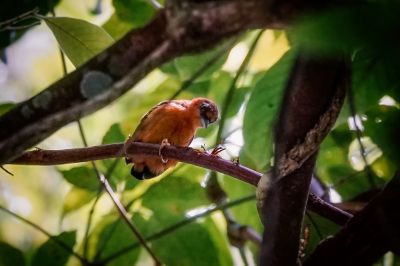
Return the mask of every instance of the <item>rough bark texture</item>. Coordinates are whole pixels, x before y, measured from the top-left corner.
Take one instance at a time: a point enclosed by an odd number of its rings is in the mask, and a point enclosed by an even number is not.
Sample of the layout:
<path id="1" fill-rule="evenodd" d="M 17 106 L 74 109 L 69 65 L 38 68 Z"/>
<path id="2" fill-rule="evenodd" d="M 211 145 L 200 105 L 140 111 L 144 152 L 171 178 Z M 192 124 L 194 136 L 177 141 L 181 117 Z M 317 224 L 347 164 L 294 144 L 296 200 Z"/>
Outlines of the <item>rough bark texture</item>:
<path id="1" fill-rule="evenodd" d="M 334 236 L 322 242 L 304 263 L 305 266 L 322 265 L 371 265 L 387 252 L 391 250 L 399 255 L 400 251 L 400 214 L 399 210 L 400 202 L 400 175 L 398 172 L 393 179 L 378 196 L 375 197 L 362 211 L 357 214 Z"/>
<path id="2" fill-rule="evenodd" d="M 75 71 L 50 86 L 39 94 L 20 104 L 14 109 L 0 117 L 0 166 L 16 157 L 26 149 L 36 144 L 70 122 L 89 114 L 105 106 L 122 95 L 152 70 L 174 57 L 186 53 L 202 51 L 215 45 L 221 40 L 249 29 L 260 28 L 280 28 L 286 26 L 295 17 L 310 8 L 316 9 L 325 8 L 333 3 L 337 5 L 340 1 L 328 1 L 318 2 L 301 0 L 293 1 L 234 0 L 236 1 L 208 1 L 199 3 L 187 2 L 175 7 L 171 1 L 170 8 L 161 10 L 154 19 L 144 28 L 132 31 L 108 49 L 98 55 Z"/>
<path id="3" fill-rule="evenodd" d="M 341 60 L 326 58 L 318 58 L 300 53 L 294 66 L 283 99 L 275 138 L 276 148 L 273 175 L 267 183 L 265 196 L 261 208 L 261 214 L 265 227 L 263 243 L 261 253 L 261 265 L 295 265 L 298 254 L 301 226 L 306 205 L 317 149 L 336 119 L 344 98 L 347 79 L 345 63 Z M 327 115 L 335 104 L 339 108 L 334 115 Z M 307 142 L 308 135 L 317 128 L 318 133 Z M 293 165 L 289 171 L 282 171 L 282 165 Z M 296 150 L 295 154 L 302 154 L 301 159 L 290 155 Z M 324 117 L 328 117 L 330 121 L 326 123 L 321 123 Z M 335 99 L 340 99 L 338 106 Z M 304 154 L 303 150 L 308 150 Z"/>

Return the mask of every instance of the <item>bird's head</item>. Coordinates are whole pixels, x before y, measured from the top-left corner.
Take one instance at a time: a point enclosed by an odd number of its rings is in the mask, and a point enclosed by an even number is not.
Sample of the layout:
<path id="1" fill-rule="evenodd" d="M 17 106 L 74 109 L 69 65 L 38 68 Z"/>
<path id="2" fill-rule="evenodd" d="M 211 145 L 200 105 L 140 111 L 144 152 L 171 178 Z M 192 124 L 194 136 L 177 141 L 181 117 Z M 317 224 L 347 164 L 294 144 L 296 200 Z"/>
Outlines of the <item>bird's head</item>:
<path id="1" fill-rule="evenodd" d="M 218 119 L 218 108 L 216 104 L 212 101 L 208 99 L 204 98 L 196 98 L 192 100 L 191 104 L 195 109 L 198 114 L 200 121 L 201 126 L 205 128 L 210 124 L 214 122 Z"/>

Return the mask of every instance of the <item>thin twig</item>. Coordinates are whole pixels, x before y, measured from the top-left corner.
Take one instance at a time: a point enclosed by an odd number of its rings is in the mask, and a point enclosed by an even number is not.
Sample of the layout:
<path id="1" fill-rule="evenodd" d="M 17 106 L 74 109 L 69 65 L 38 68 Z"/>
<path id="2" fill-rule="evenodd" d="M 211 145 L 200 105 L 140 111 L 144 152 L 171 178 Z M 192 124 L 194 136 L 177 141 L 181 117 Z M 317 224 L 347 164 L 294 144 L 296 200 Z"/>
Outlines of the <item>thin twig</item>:
<path id="1" fill-rule="evenodd" d="M 121 153 L 124 143 L 118 143 L 84 148 L 60 150 L 37 150 L 26 152 L 9 164 L 38 165 L 56 165 L 65 163 L 84 162 L 115 157 L 121 157 L 125 156 Z M 178 147 L 170 145 L 163 148 L 163 157 L 188 163 L 229 175 L 242 181 L 250 184 L 256 186 L 261 178 L 262 174 L 246 167 L 210 154 L 189 148 Z M 343 225 L 352 215 L 341 210 L 310 193 L 308 207 L 312 211 L 337 223 Z M 161 145 L 146 143 L 134 142 L 127 148 L 127 154 L 132 157 L 139 158 L 159 157 L 158 152 Z"/>
<path id="2" fill-rule="evenodd" d="M 0 167 L 3 171 L 12 176 L 13 176 L 13 173 L 12 173 L 5 168 L 3 167 L 5 166 L 0 165 Z"/>
<path id="3" fill-rule="evenodd" d="M 102 194 L 102 189 L 99 189 L 99 190 L 89 212 L 88 218 L 86 224 L 83 240 L 83 255 L 86 259 L 88 258 L 88 254 L 89 234 L 93 216 L 95 208 Z"/>
<path id="4" fill-rule="evenodd" d="M 238 249 L 240 254 L 241 260 L 242 258 L 243 264 L 244 266 L 248 266 L 249 264 L 246 256 L 244 247 L 243 246 Z"/>
<path id="5" fill-rule="evenodd" d="M 83 265 L 87 265 L 88 263 L 86 259 L 77 253 L 69 246 L 62 241 L 56 238 L 44 229 L 38 225 L 15 213 L 0 205 L 0 209 L 9 214 L 13 216 L 19 220 L 31 226 L 45 235 L 55 243 L 72 255 L 76 257 Z"/>
<path id="6" fill-rule="evenodd" d="M 1 29 L 0 28 L 0 32 L 5 30 L 9 30 L 11 31 L 27 29 L 37 25 L 40 25 L 40 21 L 35 21 L 29 24 L 24 25 L 12 26 L 10 25 L 5 27 Z"/>
<path id="7" fill-rule="evenodd" d="M 39 12 L 39 8 L 35 7 L 35 8 L 19 15 L 10 19 L 0 22 L 0 31 L 1 31 L 10 26 L 18 23 L 26 19 L 33 18 L 34 18 L 37 13 Z"/>
<path id="8" fill-rule="evenodd" d="M 92 166 L 95 171 L 98 178 L 102 184 L 104 188 L 111 198 L 119 213 L 122 219 L 126 222 L 128 226 L 135 235 L 139 240 L 142 245 L 147 251 L 153 259 L 157 265 L 161 265 L 160 260 L 156 257 L 154 253 L 151 249 L 147 244 L 140 232 L 132 222 L 129 217 L 129 214 L 124 207 L 115 194 L 104 175 L 101 174 L 93 161 L 92 162 Z M 79 132 L 86 148 L 88 144 L 86 139 L 81 122 L 78 120 Z"/>
<path id="9" fill-rule="evenodd" d="M 90 10 L 91 13 L 95 15 L 98 15 L 102 13 L 102 0 L 97 0 L 94 7 Z"/>
<path id="10" fill-rule="evenodd" d="M 106 191 L 110 196 L 113 202 L 121 216 L 131 230 L 135 234 L 138 239 L 140 243 L 146 250 L 150 255 L 157 265 L 161 265 L 161 263 L 152 250 L 148 245 L 145 238 L 144 238 L 136 227 L 132 222 L 129 217 L 129 214 L 121 203 L 117 196 L 112 189 L 104 175 L 99 175 L 102 176 L 100 180 L 104 187 Z"/>
<path id="11" fill-rule="evenodd" d="M 99 198 L 100 198 L 101 192 L 103 189 L 103 187 L 102 186 L 97 196 L 97 198 L 93 205 L 89 214 L 88 219 L 87 226 L 85 234 L 85 238 L 86 240 L 85 242 L 86 246 L 89 240 L 89 237 L 88 232 L 89 234 L 89 229 L 92 219 L 93 214 L 94 216 L 94 209 L 97 203 Z M 111 177 L 113 172 L 116 168 L 117 165 L 119 161 L 119 159 L 115 159 L 113 162 L 113 164 L 108 168 L 105 176 Z M 103 248 L 108 241 L 105 241 L 103 245 L 99 248 L 97 250 L 94 259 L 103 251 Z"/>
<path id="12" fill-rule="evenodd" d="M 146 237 L 146 241 L 152 241 L 160 238 L 171 233 L 172 232 L 184 226 L 193 222 L 199 218 L 204 217 L 216 211 L 223 210 L 246 202 L 251 200 L 255 200 L 255 195 L 250 195 L 243 197 L 233 201 L 227 202 L 223 204 L 219 205 L 215 205 L 203 212 L 186 218 L 151 235 Z M 103 259 L 99 264 L 105 264 L 109 262 L 139 246 L 139 242 L 136 242 L 118 251 Z"/>
<path id="13" fill-rule="evenodd" d="M 360 147 L 360 150 L 361 156 L 365 165 L 366 174 L 371 187 L 376 188 L 377 186 L 375 181 L 374 181 L 371 169 L 366 157 L 366 153 L 365 148 L 361 140 L 362 136 L 362 134 L 357 122 L 356 117 L 357 113 L 356 109 L 352 87 L 353 86 L 349 86 L 348 93 L 348 101 L 352 118 L 355 129 L 356 137 L 358 143 Z"/>

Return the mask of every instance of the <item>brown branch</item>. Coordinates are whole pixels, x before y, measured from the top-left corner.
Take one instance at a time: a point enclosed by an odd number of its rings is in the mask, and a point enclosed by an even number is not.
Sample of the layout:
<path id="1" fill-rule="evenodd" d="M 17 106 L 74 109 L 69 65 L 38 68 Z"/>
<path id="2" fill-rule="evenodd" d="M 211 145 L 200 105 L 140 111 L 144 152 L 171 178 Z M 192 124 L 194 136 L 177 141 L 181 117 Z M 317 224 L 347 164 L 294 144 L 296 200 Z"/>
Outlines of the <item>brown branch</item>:
<path id="1" fill-rule="evenodd" d="M 382 192 L 377 195 L 363 210 L 358 213 L 334 236 L 322 242 L 304 263 L 305 266 L 320 265 L 371 265 L 386 253 L 391 250 L 399 255 L 400 249 L 400 232 L 399 228 L 400 220 L 400 213 L 398 209 L 400 205 L 400 173 L 398 172 L 394 178 L 387 185 Z"/>
<path id="2" fill-rule="evenodd" d="M 12 160 L 28 148 L 33 146 L 49 136 L 63 126 L 95 111 L 105 106 L 125 93 L 152 70 L 169 60 L 185 53 L 201 51 L 216 45 L 219 41 L 249 29 L 260 28 L 274 28 L 286 26 L 297 14 L 314 5 L 314 9 L 325 8 L 330 2 L 317 3 L 303 0 L 294 1 L 235 0 L 195 3 L 186 3 L 181 9 L 162 9 L 150 23 L 143 28 L 129 32 L 123 38 L 76 70 L 30 99 L 20 104 L 7 113 L 0 117 L 0 165 Z"/>
<path id="3" fill-rule="evenodd" d="M 261 265 L 296 265 L 297 258 L 299 253 L 299 243 L 303 218 L 307 201 L 309 197 L 309 189 L 317 151 L 321 142 L 328 133 L 336 120 L 342 105 L 348 80 L 344 61 L 327 58 L 317 58 L 304 53 L 300 53 L 292 70 L 285 92 L 281 108 L 275 139 L 275 164 L 272 175 L 264 180 L 258 188 L 261 217 L 265 227 L 261 255 Z"/>
<path id="4" fill-rule="evenodd" d="M 271 25 L 272 23 L 268 16 L 261 16 L 263 1 L 232 1 L 188 6 L 179 12 L 179 16 L 173 16 L 169 10 L 161 10 L 152 22 L 144 28 L 130 32 L 112 46 L 104 51 L 76 70 L 30 99 L 22 103 L 12 110 L 0 117 L 0 165 L 16 157 L 26 149 L 36 144 L 50 135 L 63 126 L 83 116 L 91 113 L 105 106 L 123 94 L 153 69 L 170 59 L 187 52 L 200 51 L 215 45 L 218 41 L 244 30 L 255 27 Z"/>
<path id="5" fill-rule="evenodd" d="M 74 149 L 56 150 L 45 150 L 39 149 L 32 151 L 26 152 L 9 164 L 32 165 L 56 165 L 70 163 L 84 162 L 124 156 L 121 152 L 123 148 L 124 143 L 113 144 Z M 163 147 L 163 156 L 166 158 L 174 159 L 223 173 L 229 175 L 249 184 L 256 186 L 261 178 L 262 174 L 246 167 L 210 154 L 189 148 L 177 147 L 172 145 Z M 316 196 L 309 196 L 308 207 L 314 212 L 341 225 L 342 225 L 352 216 L 324 201 Z M 158 151 L 161 145 L 135 142 L 130 145 L 127 152 L 131 156 L 144 156 L 159 157 Z"/>

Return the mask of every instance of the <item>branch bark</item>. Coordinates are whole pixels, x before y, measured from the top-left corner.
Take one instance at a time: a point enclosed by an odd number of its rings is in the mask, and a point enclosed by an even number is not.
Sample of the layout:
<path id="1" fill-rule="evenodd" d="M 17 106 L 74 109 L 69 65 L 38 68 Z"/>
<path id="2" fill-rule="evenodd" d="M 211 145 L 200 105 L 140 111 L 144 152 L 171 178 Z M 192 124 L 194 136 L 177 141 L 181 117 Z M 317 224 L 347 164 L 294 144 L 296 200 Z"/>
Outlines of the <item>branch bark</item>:
<path id="1" fill-rule="evenodd" d="M 363 210 L 358 213 L 334 236 L 322 242 L 304 263 L 305 266 L 320 265 L 371 265 L 386 253 L 391 250 L 399 255 L 400 251 L 400 232 L 399 228 L 400 220 L 400 213 L 397 208 L 400 204 L 400 174 L 398 171 L 396 176 L 389 182 L 382 192 L 371 201 Z"/>
<path id="2" fill-rule="evenodd" d="M 86 162 L 116 157 L 121 157 L 126 156 L 121 152 L 123 148 L 124 143 L 113 144 L 83 148 L 59 150 L 43 150 L 39 149 L 23 153 L 22 155 L 9 164 L 34 165 L 56 165 L 69 163 Z M 165 146 L 163 149 L 163 157 L 170 159 L 174 159 L 223 173 L 229 175 L 256 187 L 262 175 L 262 174 L 248 168 L 213 155 L 189 148 L 185 148 L 173 146 Z M 343 211 L 314 195 L 310 195 L 308 202 L 308 208 L 314 212 L 342 226 L 352 215 Z M 127 151 L 130 156 L 144 156 L 159 157 L 159 151 L 160 145 L 156 144 L 142 143 L 136 142 L 131 144 Z"/>
<path id="3" fill-rule="evenodd" d="M 275 140 L 276 145 L 275 160 L 272 176 L 261 182 L 262 186 L 258 187 L 261 216 L 265 228 L 261 256 L 261 265 L 295 265 L 298 256 L 300 233 L 317 151 L 320 144 L 335 122 L 344 99 L 347 80 L 345 63 L 341 60 L 326 58 L 320 58 L 300 53 L 294 66 L 285 92 L 278 123 Z"/>
<path id="4" fill-rule="evenodd" d="M 0 117 L 0 165 L 10 161 L 15 158 L 25 150 L 41 141 L 68 123 L 94 112 L 110 103 L 122 95 L 152 70 L 169 60 L 185 53 L 196 52 L 209 48 L 226 38 L 246 30 L 256 28 L 278 28 L 283 27 L 299 13 L 305 9 L 312 7 L 317 10 L 337 1 L 316 3 L 304 0 L 292 1 L 235 0 L 233 1 L 214 1 L 199 3 L 187 3 L 181 8 L 160 10 L 156 17 L 144 28 L 130 32 L 112 46 L 95 57 L 75 71 L 50 86 L 37 95 L 22 103 L 12 110 Z"/>
<path id="5" fill-rule="evenodd" d="M 14 109 L 0 117 L 0 165 L 14 158 L 24 150 L 36 144 L 70 122 L 76 120 L 105 106 L 123 94 L 153 69 L 170 59 L 184 53 L 203 50 L 212 46 L 224 38 L 250 28 L 265 26 L 275 26 L 274 22 L 266 15 L 263 1 L 231 1 L 225 2 L 199 4 L 193 6 L 189 5 L 183 10 L 179 10 L 179 14 L 175 14 L 170 10 L 162 10 L 149 25 L 141 29 L 132 31 L 112 46 L 73 72 L 30 99 L 20 104 Z"/>

